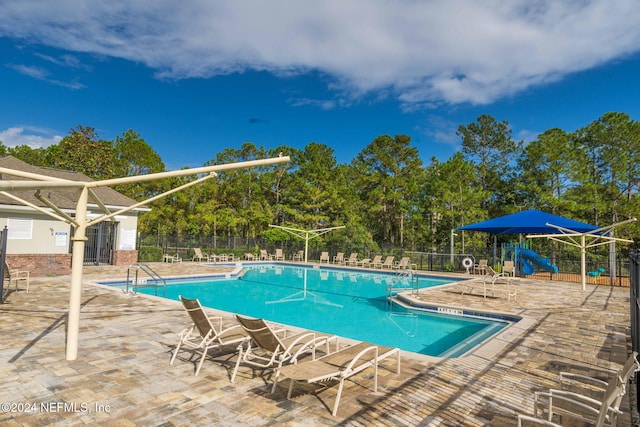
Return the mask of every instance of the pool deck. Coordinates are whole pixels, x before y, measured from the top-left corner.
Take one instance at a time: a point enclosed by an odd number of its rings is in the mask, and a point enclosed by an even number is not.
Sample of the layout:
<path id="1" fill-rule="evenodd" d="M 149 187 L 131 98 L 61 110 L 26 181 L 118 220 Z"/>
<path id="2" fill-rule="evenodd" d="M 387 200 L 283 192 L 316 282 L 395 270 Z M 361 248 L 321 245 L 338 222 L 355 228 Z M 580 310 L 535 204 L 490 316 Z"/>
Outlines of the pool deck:
<path id="1" fill-rule="evenodd" d="M 181 303 L 143 296 L 132 296 L 89 283 L 93 280 L 126 278 L 126 267 L 85 267 L 77 361 L 65 361 L 65 333 L 70 277 L 32 278 L 29 291 L 11 292 L 0 308 L 0 404 L 0 423 L 4 426 L 27 426 L 104 424 L 122 426 L 234 425 L 261 426 L 379 425 L 398 426 L 516 426 L 517 413 L 533 413 L 533 392 L 558 386 L 558 372 L 567 370 L 588 374 L 598 369 L 619 370 L 629 353 L 629 289 L 590 285 L 582 292 L 580 284 L 522 279 L 513 280 L 518 291 L 517 300 L 509 302 L 502 296 L 483 298 L 480 292 L 461 296 L 462 284 L 422 291 L 418 298 L 433 305 L 447 305 L 507 313 L 525 318 L 526 327 L 516 327 L 467 357 L 440 359 L 403 356 L 401 375 L 391 367 L 380 369 L 378 393 L 372 393 L 372 370 L 368 370 L 346 382 L 337 417 L 330 414 L 338 387 L 331 387 L 319 393 L 296 393 L 288 402 L 285 387 L 270 395 L 270 374 L 241 367 L 234 385 L 228 379 L 235 360 L 234 353 L 215 354 L 206 361 L 198 377 L 194 377 L 194 363 L 180 357 L 169 367 L 171 352 L 177 342 L 177 333 L 190 323 Z M 229 267 L 213 267 L 186 262 L 152 265 L 162 276 L 204 274 L 213 271 L 230 271 Z M 628 394 L 624 399 L 618 425 L 633 426 Z M 23 412 L 23 403 L 36 408 L 31 412 Z M 14 412 L 7 412 L 5 403 L 14 403 Z"/>

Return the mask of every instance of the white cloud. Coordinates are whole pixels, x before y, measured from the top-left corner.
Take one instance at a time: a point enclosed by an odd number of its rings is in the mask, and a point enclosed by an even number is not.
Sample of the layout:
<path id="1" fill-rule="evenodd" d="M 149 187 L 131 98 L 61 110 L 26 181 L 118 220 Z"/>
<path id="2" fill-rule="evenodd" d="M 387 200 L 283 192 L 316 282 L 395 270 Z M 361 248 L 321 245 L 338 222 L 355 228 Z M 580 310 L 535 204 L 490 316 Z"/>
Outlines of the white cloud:
<path id="1" fill-rule="evenodd" d="M 56 144 L 62 139 L 62 136 L 52 134 L 52 131 L 33 127 L 26 128 L 22 127 L 13 127 L 0 131 L 0 140 L 5 146 L 10 148 L 25 145 L 35 149 L 38 148 L 45 148 L 51 145 Z"/>
<path id="2" fill-rule="evenodd" d="M 488 103 L 531 87 L 558 80 L 571 73 L 591 68 L 635 52 L 640 48 L 640 8 L 635 0 L 440 0 L 426 1 L 404 0 L 332 0 L 317 2 L 286 0 L 257 1 L 243 0 L 228 1 L 194 0 L 188 2 L 129 0 L 113 0 L 109 2 L 81 2 L 70 0 L 38 3 L 10 0 L 4 2 L 0 22 L 0 36 L 17 37 L 73 51 L 95 53 L 143 63 L 155 69 L 160 78 L 203 78 L 251 69 L 268 71 L 282 76 L 319 70 L 332 78 L 331 87 L 353 96 L 380 90 L 396 95 L 406 109 L 443 103 Z"/>

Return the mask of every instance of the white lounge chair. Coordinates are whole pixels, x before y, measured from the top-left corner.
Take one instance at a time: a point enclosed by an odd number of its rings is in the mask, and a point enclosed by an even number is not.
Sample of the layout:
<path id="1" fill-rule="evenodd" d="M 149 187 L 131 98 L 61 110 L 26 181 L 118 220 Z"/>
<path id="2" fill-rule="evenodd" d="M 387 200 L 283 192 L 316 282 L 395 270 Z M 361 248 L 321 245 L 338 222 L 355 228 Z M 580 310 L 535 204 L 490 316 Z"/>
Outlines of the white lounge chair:
<path id="1" fill-rule="evenodd" d="M 317 346 L 325 345 L 325 353 L 329 353 L 329 346 L 331 341 L 335 341 L 337 346 L 338 337 L 307 331 L 289 336 L 281 337 L 280 334 L 286 331 L 277 330 L 262 319 L 258 319 L 235 315 L 239 324 L 251 339 L 242 347 L 231 377 L 231 382 L 234 382 L 240 364 L 245 364 L 259 369 L 278 368 L 285 363 L 296 363 L 302 354 L 309 353 L 314 357 Z"/>
<path id="2" fill-rule="evenodd" d="M 345 265 L 357 265 L 358 260 L 357 255 L 358 257 L 358 253 L 357 252 L 352 252 L 347 260 L 345 260 Z"/>
<path id="3" fill-rule="evenodd" d="M 400 353 L 398 348 L 384 347 L 362 342 L 312 361 L 306 361 L 293 365 L 282 366 L 277 369 L 274 381 L 274 391 L 279 378 L 290 378 L 290 383 L 287 396 L 290 400 L 295 382 L 308 383 L 326 383 L 332 381 L 339 381 L 338 391 L 332 412 L 333 417 L 337 414 L 340 398 L 345 380 L 362 371 L 369 368 L 374 368 L 374 392 L 377 392 L 378 366 L 380 361 L 395 354 L 397 361 L 396 373 L 400 374 Z"/>
<path id="4" fill-rule="evenodd" d="M 392 269 L 394 265 L 394 256 L 387 256 L 384 261 L 381 265 L 381 269 L 383 268 L 387 268 Z"/>
<path id="5" fill-rule="evenodd" d="M 279 249 L 275 249 L 275 253 L 274 257 L 276 261 L 283 261 L 285 260 L 285 256 L 284 255 L 283 250 L 278 248 Z"/>
<path id="6" fill-rule="evenodd" d="M 400 261 L 392 267 L 395 269 L 406 269 L 410 268 L 410 257 L 402 257 Z"/>
<path id="7" fill-rule="evenodd" d="M 196 261 L 201 262 L 204 258 L 205 262 L 209 260 L 209 256 L 206 252 L 202 252 L 201 248 L 194 248 L 194 254 L 192 258 L 192 261 Z"/>
<path id="8" fill-rule="evenodd" d="M 303 261 L 304 259 L 304 250 L 299 250 L 292 256 L 293 261 Z"/>
<path id="9" fill-rule="evenodd" d="M 534 392 L 534 416 L 518 415 L 518 425 L 522 426 L 525 422 L 549 426 L 565 424 L 554 424 L 554 415 L 562 416 L 563 422 L 565 417 L 594 425 L 598 427 L 609 426 L 616 426 L 617 417 L 621 412 L 616 405 L 621 399 L 625 392 L 625 385 L 619 375 L 615 375 L 609 383 L 602 399 L 598 400 L 582 394 L 561 390 L 552 389 L 547 392 Z M 538 408 L 542 408 L 541 417 L 546 412 L 546 419 L 539 417 Z"/>
<path id="10" fill-rule="evenodd" d="M 273 255 L 268 253 L 267 250 L 263 249 L 260 249 L 260 257 L 259 255 L 260 260 L 273 260 Z"/>
<path id="11" fill-rule="evenodd" d="M 379 266 L 381 269 L 382 263 L 382 255 L 375 255 L 373 259 L 370 264 L 373 268 L 375 268 Z"/>
<path id="12" fill-rule="evenodd" d="M 216 317 L 210 318 L 203 309 L 200 303 L 197 299 L 188 299 L 178 296 L 193 322 L 191 326 L 181 331 L 179 335 L 180 339 L 174 351 L 169 364 L 173 364 L 180 349 L 186 347 L 194 351 L 202 353 L 195 374 L 197 376 L 210 349 L 220 349 L 227 346 L 238 346 L 250 338 L 238 324 L 227 328 L 222 328 L 222 317 Z M 212 319 L 217 321 L 217 327 L 212 323 Z"/>
<path id="13" fill-rule="evenodd" d="M 333 258 L 333 263 L 336 264 L 344 264 L 345 260 L 344 259 L 344 253 L 342 252 L 338 252 Z"/>
<path id="14" fill-rule="evenodd" d="M 326 262 L 328 265 L 329 263 L 329 253 L 325 251 L 324 250 L 321 254 L 319 262 L 321 263 Z"/>

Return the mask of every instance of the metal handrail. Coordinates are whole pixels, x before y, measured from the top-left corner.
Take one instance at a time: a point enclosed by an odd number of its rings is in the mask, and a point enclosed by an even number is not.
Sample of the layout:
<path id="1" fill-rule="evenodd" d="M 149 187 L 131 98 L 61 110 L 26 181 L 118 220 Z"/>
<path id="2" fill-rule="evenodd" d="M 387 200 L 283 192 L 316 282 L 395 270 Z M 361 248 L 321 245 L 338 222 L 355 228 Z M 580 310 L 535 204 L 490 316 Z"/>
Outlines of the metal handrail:
<path id="1" fill-rule="evenodd" d="M 138 263 L 129 265 L 127 272 L 126 293 L 129 293 L 129 288 L 131 283 L 131 290 L 134 294 L 137 287 L 154 287 L 156 297 L 158 294 L 158 287 L 162 286 L 163 292 L 163 296 L 166 296 L 166 280 L 163 278 L 149 266 L 145 264 L 136 264 Z M 151 280 L 139 278 L 139 273 L 141 270 L 152 279 Z M 131 281 L 131 269 L 135 270 L 135 278 Z"/>
<path id="2" fill-rule="evenodd" d="M 396 275 L 396 280 L 391 283 L 387 284 L 387 297 L 389 301 L 394 296 L 394 292 L 412 290 L 414 294 L 418 292 L 419 288 L 418 280 L 418 276 L 414 270 L 410 268 L 400 271 Z M 405 277 L 409 278 L 411 287 L 394 287 L 394 285 L 400 282 Z"/>

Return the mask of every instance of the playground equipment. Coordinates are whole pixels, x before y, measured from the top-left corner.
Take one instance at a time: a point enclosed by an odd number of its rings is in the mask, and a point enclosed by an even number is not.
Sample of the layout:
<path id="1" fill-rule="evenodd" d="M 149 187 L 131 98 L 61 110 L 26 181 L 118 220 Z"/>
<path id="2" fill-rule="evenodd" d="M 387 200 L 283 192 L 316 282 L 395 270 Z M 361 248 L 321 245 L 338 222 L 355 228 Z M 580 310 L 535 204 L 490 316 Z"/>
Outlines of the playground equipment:
<path id="1" fill-rule="evenodd" d="M 558 273 L 558 267 L 552 263 L 550 259 L 542 256 L 530 248 L 529 242 L 528 242 L 518 244 L 514 243 L 502 243 L 502 252 L 504 259 L 511 259 L 515 261 L 518 266 L 519 271 L 526 275 L 530 275 L 535 274 L 535 268 L 537 267 L 543 270 L 553 273 Z"/>

